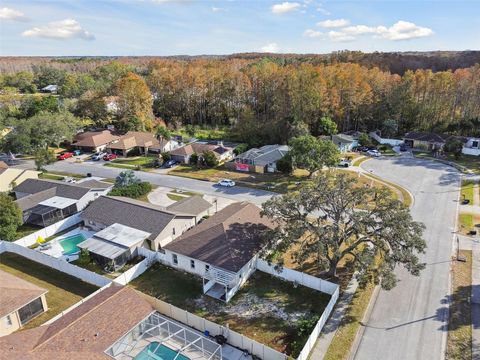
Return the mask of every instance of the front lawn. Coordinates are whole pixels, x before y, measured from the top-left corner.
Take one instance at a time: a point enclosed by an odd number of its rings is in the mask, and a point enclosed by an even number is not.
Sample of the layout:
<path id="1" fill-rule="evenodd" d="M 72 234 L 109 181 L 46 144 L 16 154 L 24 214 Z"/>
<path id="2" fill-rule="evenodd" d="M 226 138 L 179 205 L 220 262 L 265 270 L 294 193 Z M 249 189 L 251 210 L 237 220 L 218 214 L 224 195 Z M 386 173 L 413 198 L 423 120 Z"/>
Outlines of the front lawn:
<path id="1" fill-rule="evenodd" d="M 472 213 L 460 213 L 459 216 L 458 221 L 459 231 L 464 234 L 468 234 L 470 231 L 475 229 L 475 225 L 480 224 L 480 215 L 470 214 Z M 476 231 L 480 231 L 479 227 Z"/>
<path id="2" fill-rule="evenodd" d="M 112 161 L 112 163 L 119 164 L 137 166 L 153 166 L 154 160 L 155 162 L 156 157 L 148 156 L 139 156 L 141 157 L 123 158 L 118 158 Z"/>
<path id="3" fill-rule="evenodd" d="M 441 160 L 452 162 L 463 170 L 475 174 L 480 174 L 480 156 L 465 155 L 463 154 L 458 158 L 451 154 L 446 154 Z M 413 153 L 417 157 L 426 158 L 434 160 L 439 160 L 438 158 L 433 157 L 431 153 L 422 151 L 417 151 Z"/>
<path id="4" fill-rule="evenodd" d="M 302 286 L 295 287 L 292 283 L 286 282 L 267 274 L 257 271 L 227 305 L 202 294 L 202 278 L 172 269 L 160 264 L 156 264 L 129 284 L 140 291 L 224 326 L 228 324 L 231 329 L 286 354 L 296 357 L 303 347 L 307 338 L 324 310 L 329 300 L 330 296 Z"/>
<path id="5" fill-rule="evenodd" d="M 48 307 L 48 311 L 30 321 L 23 329 L 35 328 L 57 315 L 93 292 L 97 290 L 96 286 L 84 282 L 76 278 L 54 269 L 32 261 L 13 253 L 2 253 L 0 256 L 0 269 L 30 282 L 47 290 L 46 299 Z"/>
<path id="6" fill-rule="evenodd" d="M 461 192 L 462 200 L 464 199 L 469 200 L 469 205 L 473 205 L 474 200 L 474 196 L 475 182 L 471 180 L 463 180 L 462 183 Z"/>

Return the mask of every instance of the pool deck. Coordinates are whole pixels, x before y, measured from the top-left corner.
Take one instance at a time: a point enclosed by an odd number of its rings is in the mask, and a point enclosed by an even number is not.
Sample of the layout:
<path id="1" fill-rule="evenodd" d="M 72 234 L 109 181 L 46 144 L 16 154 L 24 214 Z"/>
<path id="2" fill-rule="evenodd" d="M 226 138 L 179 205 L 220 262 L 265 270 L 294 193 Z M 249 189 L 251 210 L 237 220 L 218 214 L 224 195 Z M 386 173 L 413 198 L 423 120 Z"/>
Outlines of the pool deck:
<path id="1" fill-rule="evenodd" d="M 78 227 L 74 229 L 51 240 L 47 244 L 51 245 L 50 249 L 41 250 L 41 248 L 37 246 L 36 250 L 56 258 L 64 258 L 64 260 L 69 260 L 74 261 L 77 257 L 71 255 L 67 256 L 63 254 L 64 249 L 59 242 L 64 239 L 81 233 L 85 236 L 85 239 L 92 237 L 95 232 L 89 231 L 84 228 Z"/>

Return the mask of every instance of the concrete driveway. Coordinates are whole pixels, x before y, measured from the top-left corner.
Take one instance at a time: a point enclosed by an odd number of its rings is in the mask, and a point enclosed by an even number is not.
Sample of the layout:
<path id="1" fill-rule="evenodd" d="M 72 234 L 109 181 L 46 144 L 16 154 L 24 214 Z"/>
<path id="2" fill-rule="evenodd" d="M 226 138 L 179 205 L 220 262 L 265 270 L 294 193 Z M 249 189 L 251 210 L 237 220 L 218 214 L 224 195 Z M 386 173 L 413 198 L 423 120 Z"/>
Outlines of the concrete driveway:
<path id="1" fill-rule="evenodd" d="M 452 250 L 453 233 L 455 225 L 459 193 L 459 173 L 453 168 L 438 162 L 415 159 L 409 156 L 373 159 L 361 165 L 364 169 L 407 188 L 414 195 L 414 203 L 411 211 L 414 219 L 423 222 L 426 226 L 424 237 L 428 246 L 426 253 L 421 258 L 427 265 L 419 277 L 413 277 L 401 268 L 397 272 L 399 280 L 397 287 L 390 291 L 380 291 L 373 308 L 357 351 L 353 358 L 361 360 L 386 359 L 411 360 L 415 359 L 443 359 L 446 344 L 448 309 L 447 304 L 449 292 L 449 275 Z"/>

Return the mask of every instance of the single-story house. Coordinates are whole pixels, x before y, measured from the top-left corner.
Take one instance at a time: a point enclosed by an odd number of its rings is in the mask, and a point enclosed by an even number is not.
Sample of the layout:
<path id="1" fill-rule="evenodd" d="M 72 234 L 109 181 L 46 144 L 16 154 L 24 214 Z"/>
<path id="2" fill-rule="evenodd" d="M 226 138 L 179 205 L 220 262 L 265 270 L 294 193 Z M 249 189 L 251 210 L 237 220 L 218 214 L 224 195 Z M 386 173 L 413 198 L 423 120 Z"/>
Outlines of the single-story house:
<path id="1" fill-rule="evenodd" d="M 210 142 L 198 141 L 182 146 L 170 151 L 171 159 L 178 161 L 178 162 L 187 164 L 190 162 L 190 158 L 193 154 L 197 154 L 200 158 L 203 153 L 207 151 L 212 151 L 220 164 L 233 158 L 234 154 L 233 151 L 235 147 L 230 147 L 226 146 L 220 141 L 214 141 Z"/>
<path id="2" fill-rule="evenodd" d="M 480 138 L 468 137 L 465 142 L 462 149 L 462 153 L 466 155 L 480 156 Z"/>
<path id="3" fill-rule="evenodd" d="M 93 153 L 105 150 L 108 145 L 114 142 L 119 140 L 120 135 L 111 130 L 105 129 L 106 130 L 94 131 L 88 131 L 80 133 L 76 135 L 72 146 L 85 152 L 93 152 Z"/>
<path id="4" fill-rule="evenodd" d="M 266 145 L 260 148 L 253 148 L 243 153 L 236 156 L 233 162 L 228 163 L 226 167 L 239 171 L 248 171 L 257 173 L 276 172 L 277 170 L 277 161 L 283 158 L 288 152 L 290 148 L 286 145 Z"/>
<path id="5" fill-rule="evenodd" d="M 48 291 L 23 279 L 4 271 L 0 270 L 0 326 L 0 337 L 10 334 L 27 324 L 30 320 L 48 310 L 45 295 Z M 0 358 L 3 358 L 0 351 Z"/>
<path id="6" fill-rule="evenodd" d="M 256 259 L 263 246 L 263 235 L 266 230 L 273 229 L 274 225 L 269 219 L 262 217 L 260 209 L 252 204 L 244 202 L 231 204 L 199 224 L 178 238 L 161 249 L 163 261 L 173 267 L 203 277 L 203 289 L 204 293 L 215 298 L 228 302 L 256 269 Z"/>
<path id="7" fill-rule="evenodd" d="M 105 353 L 132 329 L 142 322 L 152 314 L 156 314 L 154 307 L 147 302 L 141 295 L 132 288 L 112 285 L 98 293 L 51 323 L 5 336 L 0 337 L 0 359 L 42 360 L 106 360 L 113 358 Z M 135 347 L 135 353 L 141 352 L 141 348 Z M 145 341 L 138 345 L 145 347 Z M 131 354 L 128 358 L 132 359 L 135 355 Z M 144 330 L 150 329 L 145 324 Z M 126 351 L 125 344 L 122 350 Z M 143 333 L 139 331 L 137 335 Z"/>
<path id="8" fill-rule="evenodd" d="M 13 168 L 8 166 L 4 161 L 0 161 L 0 192 L 6 192 L 11 190 L 15 186 L 20 184 L 27 179 L 37 179 L 40 172 L 32 170 L 24 169 Z"/>
<path id="9" fill-rule="evenodd" d="M 45 227 L 76 213 L 81 211 L 91 202 L 100 196 L 108 194 L 114 185 L 111 184 L 86 178 L 84 181 L 74 184 L 51 180 L 27 179 L 13 189 L 16 196 L 16 202 L 23 213 L 23 223 Z"/>
<path id="10" fill-rule="evenodd" d="M 339 133 L 339 134 L 332 135 L 332 141 L 337 147 L 339 151 L 343 153 L 352 151 L 353 149 L 359 145 L 358 135 L 357 137 L 356 134 Z"/>
<path id="11" fill-rule="evenodd" d="M 154 134 L 146 132 L 129 131 L 124 135 L 121 136 L 118 140 L 111 143 L 106 147 L 107 150 L 118 155 L 127 156 L 128 153 L 134 150 L 138 150 L 142 154 L 146 154 L 150 152 L 158 153 L 167 152 L 172 150 L 179 146 L 179 144 L 176 140 L 172 139 L 157 138 Z"/>
<path id="12" fill-rule="evenodd" d="M 199 195 L 194 195 L 178 201 L 165 208 L 169 211 L 181 213 L 188 214 L 195 216 L 195 223 L 197 223 L 204 217 L 212 215 L 215 211 L 212 204 Z"/>
<path id="13" fill-rule="evenodd" d="M 446 134 L 441 134 L 425 132 L 410 132 L 405 135 L 403 140 L 406 146 L 417 149 L 432 151 L 437 151 L 442 150 L 447 141 L 456 138 L 464 143 L 464 138 Z"/>
<path id="14" fill-rule="evenodd" d="M 58 92 L 59 86 L 54 84 L 51 84 L 46 86 L 42 88 L 41 87 L 41 92 L 56 94 Z"/>
<path id="15" fill-rule="evenodd" d="M 141 201 L 121 197 L 101 196 L 91 203 L 80 215 L 86 226 L 94 231 L 99 231 L 109 227 L 114 224 L 118 224 L 147 233 L 146 242 L 147 247 L 155 251 L 160 247 L 169 243 L 195 225 L 195 215 L 170 211 L 162 207 L 151 204 Z"/>

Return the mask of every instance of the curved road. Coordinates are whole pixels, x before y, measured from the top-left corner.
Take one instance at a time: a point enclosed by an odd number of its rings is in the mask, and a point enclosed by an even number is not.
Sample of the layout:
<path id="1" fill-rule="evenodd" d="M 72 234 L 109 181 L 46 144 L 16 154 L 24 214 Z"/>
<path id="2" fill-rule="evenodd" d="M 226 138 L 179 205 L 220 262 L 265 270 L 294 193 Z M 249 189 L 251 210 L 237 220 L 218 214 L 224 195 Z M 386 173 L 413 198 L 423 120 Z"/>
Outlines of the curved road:
<path id="1" fill-rule="evenodd" d="M 411 210 L 414 219 L 427 225 L 424 235 L 428 247 L 421 259 L 428 265 L 419 277 L 412 276 L 402 269 L 398 269 L 397 274 L 400 281 L 392 291 L 380 290 L 365 328 L 364 333 L 354 358 L 360 360 L 389 359 L 408 360 L 443 359 L 446 343 L 448 309 L 447 302 L 449 291 L 449 275 L 452 250 L 452 242 L 458 202 L 460 174 L 453 168 L 438 162 L 415 159 L 408 154 L 400 157 L 373 159 L 362 164 L 362 168 L 385 179 L 396 183 L 408 189 L 414 195 L 414 203 Z"/>

